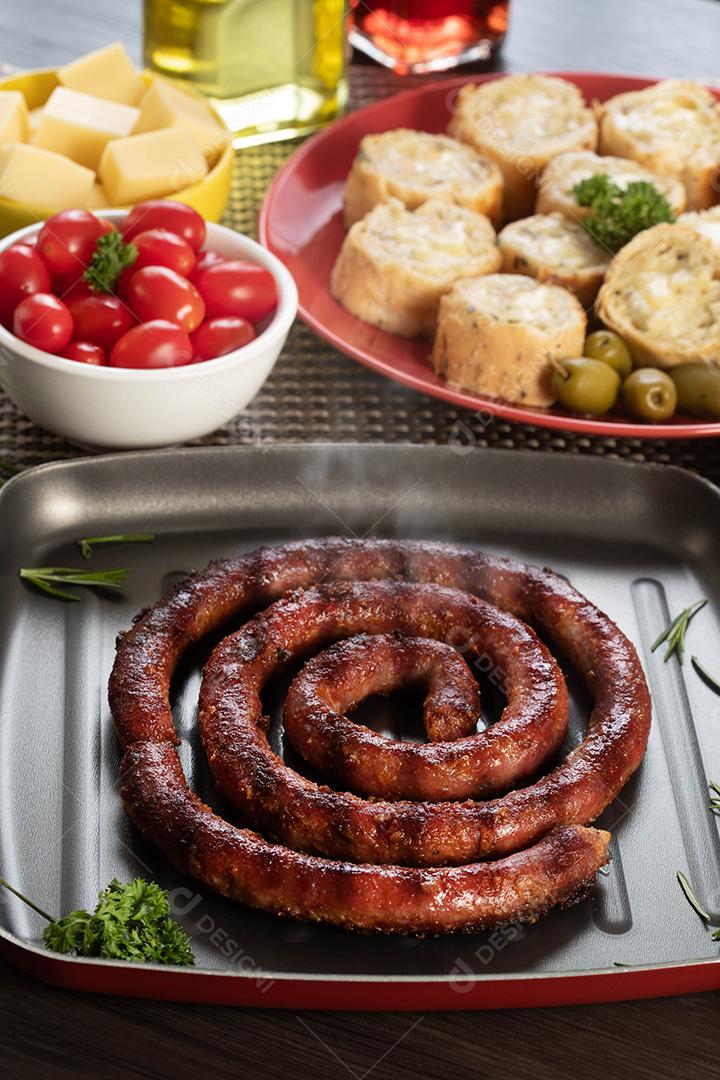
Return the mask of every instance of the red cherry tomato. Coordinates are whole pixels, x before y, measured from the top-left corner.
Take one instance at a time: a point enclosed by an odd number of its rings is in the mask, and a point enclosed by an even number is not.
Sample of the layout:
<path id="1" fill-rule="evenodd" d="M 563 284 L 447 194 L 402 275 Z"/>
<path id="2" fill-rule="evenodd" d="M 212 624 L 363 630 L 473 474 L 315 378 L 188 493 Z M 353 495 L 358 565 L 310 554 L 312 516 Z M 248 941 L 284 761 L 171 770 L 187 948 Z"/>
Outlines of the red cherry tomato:
<path id="1" fill-rule="evenodd" d="M 13 331 L 18 338 L 35 347 L 51 353 L 57 353 L 67 345 L 73 335 L 73 320 L 68 308 L 59 298 L 49 293 L 35 293 L 22 300 L 15 309 L 13 320 Z"/>
<path id="2" fill-rule="evenodd" d="M 130 279 L 131 279 L 135 271 L 134 264 L 125 268 L 121 273 L 116 283 L 114 291 L 116 296 L 117 296 L 124 301 L 127 302 L 127 291 Z"/>
<path id="3" fill-rule="evenodd" d="M 134 317 L 126 305 L 116 297 L 108 294 L 96 294 L 72 301 L 69 306 L 74 323 L 74 338 L 100 346 L 105 352 L 109 352 L 116 341 L 135 325 Z"/>
<path id="4" fill-rule="evenodd" d="M 80 299 L 98 295 L 94 293 L 88 282 L 82 279 L 74 281 L 68 288 L 56 287 L 55 292 L 69 306 L 74 302 Z"/>
<path id="5" fill-rule="evenodd" d="M 197 287 L 204 300 L 209 317 L 239 316 L 254 324 L 273 312 L 278 302 L 277 286 L 271 272 L 256 264 L 236 259 L 212 266 L 197 277 Z"/>
<path id="6" fill-rule="evenodd" d="M 155 228 L 136 234 L 132 240 L 138 251 L 138 257 L 132 265 L 133 271 L 148 266 L 164 266 L 187 278 L 195 266 L 196 259 L 194 252 L 188 243 L 176 234 L 166 229 Z"/>
<path id="7" fill-rule="evenodd" d="M 204 241 L 206 233 L 205 223 L 201 215 L 189 206 L 176 201 L 155 199 L 143 202 L 134 207 L 126 217 L 122 231 L 126 240 L 134 238 L 138 233 L 155 228 L 167 229 L 184 239 L 193 250 L 198 250 Z"/>
<path id="8" fill-rule="evenodd" d="M 118 227 L 115 223 L 104 217 L 98 217 L 98 221 L 101 227 L 102 235 L 112 232 L 118 232 L 120 231 Z"/>
<path id="9" fill-rule="evenodd" d="M 80 277 L 89 263 L 99 237 L 105 230 L 99 219 L 86 210 L 77 209 L 62 211 L 48 218 L 39 232 L 37 248 L 52 275 L 61 278 Z"/>
<path id="10" fill-rule="evenodd" d="M 189 334 L 199 326 L 205 315 L 205 305 L 199 292 L 189 281 L 167 267 L 159 266 L 149 266 L 136 271 L 132 276 L 127 287 L 127 296 L 129 305 L 139 321 L 145 322 L 154 319 L 164 319 L 174 323 Z"/>
<path id="11" fill-rule="evenodd" d="M 190 281 L 197 286 L 197 279 L 202 272 L 211 266 L 218 265 L 226 261 L 222 256 L 213 251 L 204 251 L 198 253 L 197 261 L 193 270 L 189 277 Z"/>
<path id="12" fill-rule="evenodd" d="M 18 243 L 0 253 L 0 322 L 11 328 L 14 310 L 23 298 L 38 292 L 45 293 L 50 292 L 51 280 L 45 264 L 33 248 L 23 243 Z"/>
<path id="13" fill-rule="evenodd" d="M 60 355 L 68 359 L 95 366 L 107 366 L 107 361 L 104 350 L 97 345 L 90 342 L 80 341 L 71 341 L 60 351 Z"/>
<path id="14" fill-rule="evenodd" d="M 226 317 L 206 320 L 191 336 L 196 361 L 203 361 L 224 355 L 242 347 L 254 339 L 256 335 L 253 327 L 247 320 L 237 317 Z"/>
<path id="15" fill-rule="evenodd" d="M 164 319 L 155 319 L 132 328 L 115 343 L 109 357 L 110 366 L 116 367 L 142 369 L 168 368 L 187 365 L 192 361 L 193 351 L 189 336 L 176 325 Z"/>

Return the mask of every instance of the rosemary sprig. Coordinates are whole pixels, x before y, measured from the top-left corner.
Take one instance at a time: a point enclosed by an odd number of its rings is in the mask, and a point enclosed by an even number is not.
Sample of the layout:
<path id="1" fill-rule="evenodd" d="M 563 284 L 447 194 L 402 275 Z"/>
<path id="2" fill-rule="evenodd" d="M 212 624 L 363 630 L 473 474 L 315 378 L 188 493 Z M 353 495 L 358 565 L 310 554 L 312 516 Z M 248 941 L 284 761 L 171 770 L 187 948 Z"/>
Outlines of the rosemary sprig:
<path id="1" fill-rule="evenodd" d="M 0 488 L 6 483 L 8 479 L 20 474 L 22 471 L 21 467 L 13 464 L 4 460 L 0 460 Z"/>
<path id="2" fill-rule="evenodd" d="M 700 903 L 693 890 L 686 876 L 679 870 L 676 875 L 679 884 L 686 898 L 699 917 L 706 923 L 710 921 L 710 916 Z"/>
<path id="3" fill-rule="evenodd" d="M 135 533 L 133 534 L 123 534 L 109 535 L 86 538 L 77 541 L 84 559 L 88 559 L 92 557 L 94 547 L 102 545 L 140 543 L 149 543 L 154 541 L 156 535 L 149 533 Z"/>
<path id="4" fill-rule="evenodd" d="M 707 599 L 702 599 L 682 611 L 670 624 L 656 640 L 650 649 L 653 653 L 662 643 L 667 642 L 668 646 L 664 656 L 665 663 L 675 651 L 681 664 L 683 663 L 685 638 L 689 623 L 692 619 L 707 603 Z"/>
<path id="5" fill-rule="evenodd" d="M 720 695 L 720 683 L 709 673 L 696 656 L 691 656 L 691 662 L 696 672 L 701 678 L 716 694 Z"/>
<path id="6" fill-rule="evenodd" d="M 56 587 L 57 584 L 91 586 L 112 589 L 120 589 L 128 574 L 128 569 L 112 569 L 92 572 L 60 567 L 38 567 L 36 568 L 22 568 L 19 572 L 20 578 L 27 581 L 39 589 L 57 598 L 69 601 L 78 601 L 79 597 L 75 594 Z"/>

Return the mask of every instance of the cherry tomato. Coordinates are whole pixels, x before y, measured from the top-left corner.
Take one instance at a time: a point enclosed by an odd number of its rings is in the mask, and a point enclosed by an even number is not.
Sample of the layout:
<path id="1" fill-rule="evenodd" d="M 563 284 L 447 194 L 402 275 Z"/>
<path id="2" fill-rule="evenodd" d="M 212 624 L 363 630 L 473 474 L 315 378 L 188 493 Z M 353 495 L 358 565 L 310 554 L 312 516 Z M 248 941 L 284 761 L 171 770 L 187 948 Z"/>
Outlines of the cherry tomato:
<path id="1" fill-rule="evenodd" d="M 48 218 L 41 229 L 38 238 L 38 251 L 53 276 L 66 279 L 72 275 L 80 277 L 90 261 L 99 237 L 105 230 L 101 221 L 88 211 L 78 209 L 62 211 Z"/>
<path id="2" fill-rule="evenodd" d="M 198 250 L 204 241 L 206 233 L 205 223 L 201 215 L 189 206 L 176 201 L 156 199 L 146 201 L 135 206 L 126 217 L 123 228 L 123 235 L 126 240 L 134 238 L 138 233 L 155 228 L 167 229 L 184 239 L 193 250 Z"/>
<path id="3" fill-rule="evenodd" d="M 188 243 L 176 234 L 166 229 L 155 228 L 136 234 L 132 241 L 138 251 L 138 257 L 132 265 L 133 271 L 148 266 L 164 266 L 187 278 L 195 266 L 196 259 L 194 252 Z"/>
<path id="4" fill-rule="evenodd" d="M 237 317 L 226 317 L 206 320 L 191 336 L 196 361 L 204 361 L 226 354 L 242 347 L 254 339 L 256 335 L 253 327 L 247 320 Z"/>
<path id="5" fill-rule="evenodd" d="M 125 268 L 121 273 L 115 285 L 115 295 L 124 301 L 127 301 L 127 293 L 129 282 L 135 271 L 135 266 L 132 265 Z"/>
<path id="6" fill-rule="evenodd" d="M 136 271 L 132 276 L 127 287 L 127 296 L 130 307 L 139 320 L 143 322 L 154 319 L 164 319 L 174 323 L 189 334 L 199 326 L 205 315 L 205 304 L 198 290 L 186 279 L 167 267 L 159 266 L 149 266 Z"/>
<path id="7" fill-rule="evenodd" d="M 88 282 L 81 278 L 75 281 L 66 288 L 56 286 L 55 292 L 68 306 L 80 299 L 98 295 L 94 293 Z"/>
<path id="8" fill-rule="evenodd" d="M 107 366 L 107 361 L 104 350 L 97 345 L 90 342 L 80 341 L 70 341 L 60 352 L 60 355 L 68 359 L 95 366 Z"/>
<path id="9" fill-rule="evenodd" d="M 18 243 L 0 253 L 0 321 L 10 329 L 15 308 L 24 297 L 40 292 L 45 293 L 49 292 L 51 287 L 51 279 L 43 261 L 32 247 L 23 243 Z"/>
<path id="10" fill-rule="evenodd" d="M 231 260 L 210 267 L 197 277 L 197 287 L 204 300 L 209 317 L 239 316 L 254 324 L 268 315 L 276 308 L 278 301 L 277 288 L 272 273 L 257 264 L 238 260 Z"/>
<path id="11" fill-rule="evenodd" d="M 57 353 L 67 345 L 73 335 L 73 320 L 69 309 L 59 298 L 49 293 L 35 293 L 22 300 L 15 309 L 13 320 L 13 331 L 17 337 L 35 347 L 51 353 Z"/>
<path id="12" fill-rule="evenodd" d="M 120 230 L 116 224 L 108 219 L 103 217 L 98 217 L 98 221 L 101 227 L 102 235 L 112 232 L 119 232 Z"/>
<path id="13" fill-rule="evenodd" d="M 132 328 L 115 343 L 109 357 L 110 366 L 117 367 L 141 369 L 167 368 L 187 365 L 192 361 L 193 351 L 189 336 L 177 326 L 168 320 L 156 319 Z"/>
<path id="14" fill-rule="evenodd" d="M 198 253 L 197 261 L 193 270 L 189 277 L 192 283 L 197 285 L 197 279 L 202 272 L 211 266 L 218 265 L 226 261 L 222 256 L 213 251 L 204 251 Z"/>
<path id="15" fill-rule="evenodd" d="M 74 323 L 74 338 L 97 345 L 107 352 L 111 349 L 115 342 L 136 324 L 134 317 L 126 305 L 116 297 L 108 294 L 95 294 L 69 302 L 69 307 Z"/>

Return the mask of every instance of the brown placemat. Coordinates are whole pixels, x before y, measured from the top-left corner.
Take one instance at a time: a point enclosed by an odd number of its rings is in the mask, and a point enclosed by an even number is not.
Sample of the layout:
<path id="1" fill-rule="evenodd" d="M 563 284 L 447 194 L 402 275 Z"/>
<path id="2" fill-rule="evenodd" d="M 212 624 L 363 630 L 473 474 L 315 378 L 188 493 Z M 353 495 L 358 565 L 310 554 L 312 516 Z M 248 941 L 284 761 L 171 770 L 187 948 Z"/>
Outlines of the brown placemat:
<path id="1" fill-rule="evenodd" d="M 247 411 L 201 443 L 209 445 L 250 444 L 280 441 L 426 443 L 448 443 L 455 446 L 487 446 L 576 453 L 679 465 L 699 472 L 720 483 L 720 442 L 713 440 L 639 440 L 585 437 L 496 420 L 490 422 L 384 379 L 335 351 L 299 323 L 292 330 L 285 349 L 273 373 Z M 296 146 L 290 142 L 245 150 L 237 155 L 230 202 L 224 222 L 243 232 L 254 234 L 259 206 L 272 177 Z M 25 465 L 78 456 L 85 452 L 40 429 L 18 413 L 6 396 L 0 397 L 0 457 Z M 419 81 L 403 80 L 375 66 L 355 65 L 352 71 L 352 101 L 356 108 Z"/>

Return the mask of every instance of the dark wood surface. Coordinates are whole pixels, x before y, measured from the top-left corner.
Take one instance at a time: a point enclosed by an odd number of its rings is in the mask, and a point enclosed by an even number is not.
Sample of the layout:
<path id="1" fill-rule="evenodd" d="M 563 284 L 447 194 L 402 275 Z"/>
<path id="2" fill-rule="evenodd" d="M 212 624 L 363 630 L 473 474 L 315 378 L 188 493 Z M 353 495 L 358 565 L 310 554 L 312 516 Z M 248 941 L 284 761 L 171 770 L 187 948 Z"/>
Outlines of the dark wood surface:
<path id="1" fill-rule="evenodd" d="M 605 1077 L 638 1080 L 672 1077 L 709 1079 L 720 1075 L 717 1035 L 720 994 L 550 1010 L 417 1015 L 397 1012 L 377 1014 L 288 1013 L 167 1004 L 76 995 L 46 987 L 0 963 L 0 1074 L 9 1078 L 78 1078 L 244 1077 L 387 1078 L 448 1077 L 501 1080 L 529 1075 L 535 1080 Z M 720 2 L 707 0 L 515 0 L 512 29 L 500 62 L 508 70 L 603 70 L 652 75 L 690 75 L 719 81 Z M 120 37 L 140 57 L 140 0 L 2 0 L 0 7 L 0 61 L 30 68 L 58 63 Z M 673 932 L 670 927 L 657 926 L 658 936 Z"/>

